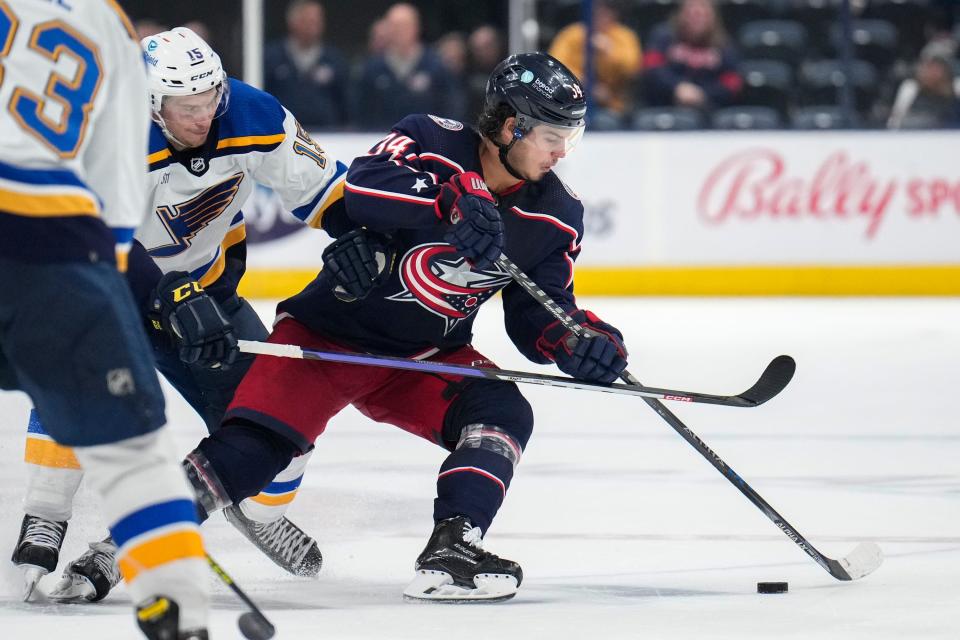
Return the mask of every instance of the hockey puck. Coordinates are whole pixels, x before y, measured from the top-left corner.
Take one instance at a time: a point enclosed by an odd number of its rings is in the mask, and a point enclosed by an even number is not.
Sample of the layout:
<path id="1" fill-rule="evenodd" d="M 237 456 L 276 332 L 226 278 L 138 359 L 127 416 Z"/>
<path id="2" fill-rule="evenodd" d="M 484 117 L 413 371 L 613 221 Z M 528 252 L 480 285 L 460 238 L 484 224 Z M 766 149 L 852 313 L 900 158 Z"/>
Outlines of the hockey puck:
<path id="1" fill-rule="evenodd" d="M 788 582 L 757 582 L 757 592 L 762 594 L 785 593 L 788 591 Z"/>

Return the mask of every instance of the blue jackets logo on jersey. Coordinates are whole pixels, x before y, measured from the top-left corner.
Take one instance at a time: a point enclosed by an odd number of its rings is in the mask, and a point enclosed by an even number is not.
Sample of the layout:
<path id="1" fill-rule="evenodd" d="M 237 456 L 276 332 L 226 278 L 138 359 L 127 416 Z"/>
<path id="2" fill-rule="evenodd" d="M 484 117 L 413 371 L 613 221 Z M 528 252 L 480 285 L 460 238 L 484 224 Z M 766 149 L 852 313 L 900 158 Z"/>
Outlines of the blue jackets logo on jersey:
<path id="1" fill-rule="evenodd" d="M 462 320 L 474 313 L 480 305 L 511 281 L 511 275 L 496 268 L 482 271 L 474 271 L 466 260 L 457 254 L 451 245 L 440 243 L 430 243 L 416 246 L 409 250 L 401 260 L 399 272 L 404 291 L 386 299 L 401 302 L 415 302 L 428 311 L 446 321 L 445 336 Z"/>
<path id="2" fill-rule="evenodd" d="M 450 131 L 458 131 L 463 129 L 464 125 L 459 121 L 448 118 L 439 117 L 428 113 L 428 117 L 438 125 Z"/>

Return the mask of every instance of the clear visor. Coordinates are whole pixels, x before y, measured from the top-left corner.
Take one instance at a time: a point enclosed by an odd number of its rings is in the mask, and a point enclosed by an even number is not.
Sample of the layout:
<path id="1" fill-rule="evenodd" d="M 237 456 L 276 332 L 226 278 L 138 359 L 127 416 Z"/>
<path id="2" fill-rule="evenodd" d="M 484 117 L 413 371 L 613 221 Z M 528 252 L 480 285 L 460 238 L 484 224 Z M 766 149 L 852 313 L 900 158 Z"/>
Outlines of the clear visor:
<path id="1" fill-rule="evenodd" d="M 523 139 L 534 145 L 539 150 L 550 153 L 569 154 L 580 141 L 585 129 L 584 125 L 573 127 L 563 127 L 528 118 L 524 123 L 526 130 Z"/>
<path id="2" fill-rule="evenodd" d="M 186 123 L 208 121 L 220 116 L 226 112 L 229 96 L 229 92 L 226 84 L 222 83 L 216 87 L 198 94 L 179 96 L 163 96 L 161 114 L 165 120 Z"/>

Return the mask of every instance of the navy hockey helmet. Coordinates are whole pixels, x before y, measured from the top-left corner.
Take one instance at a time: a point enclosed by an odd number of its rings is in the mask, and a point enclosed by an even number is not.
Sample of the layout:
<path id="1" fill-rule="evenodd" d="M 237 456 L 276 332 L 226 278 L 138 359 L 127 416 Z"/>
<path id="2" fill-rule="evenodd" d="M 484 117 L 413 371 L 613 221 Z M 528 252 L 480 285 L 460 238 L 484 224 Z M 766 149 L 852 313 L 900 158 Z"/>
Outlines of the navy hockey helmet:
<path id="1" fill-rule="evenodd" d="M 517 141 L 524 139 L 545 151 L 568 154 L 582 137 L 585 127 L 586 101 L 580 82 L 567 67 L 546 53 L 537 52 L 511 55 L 497 65 L 489 77 L 486 89 L 486 113 L 492 112 L 504 104 L 516 113 L 516 123 L 510 144 L 501 144 L 481 123 L 481 128 L 499 148 L 500 159 L 513 176 L 522 177 L 511 165 L 507 157 L 508 152 Z"/>
<path id="2" fill-rule="evenodd" d="M 560 127 L 577 128 L 583 126 L 587 107 L 584 93 L 580 81 L 565 65 L 546 53 L 535 52 L 511 55 L 497 65 L 489 77 L 486 89 L 486 102 L 494 104 L 505 103 L 511 106 L 519 116 L 526 116 L 544 123 Z"/>

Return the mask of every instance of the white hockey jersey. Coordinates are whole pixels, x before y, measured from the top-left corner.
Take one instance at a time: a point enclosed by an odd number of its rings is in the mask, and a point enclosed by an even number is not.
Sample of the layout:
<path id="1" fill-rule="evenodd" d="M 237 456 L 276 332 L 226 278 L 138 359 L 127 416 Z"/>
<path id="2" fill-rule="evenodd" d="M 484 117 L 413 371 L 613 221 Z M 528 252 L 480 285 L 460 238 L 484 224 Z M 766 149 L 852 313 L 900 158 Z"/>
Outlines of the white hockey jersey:
<path id="1" fill-rule="evenodd" d="M 128 244 L 135 229 L 143 219 L 146 206 L 146 167 L 142 153 L 148 141 L 149 97 L 142 55 L 129 20 L 114 0 L 5 0 L 0 3 L 0 219 L 0 255 L 34 261 L 114 259 L 114 237 L 106 226 L 117 229 L 117 241 Z"/>
<path id="2" fill-rule="evenodd" d="M 245 226 L 241 208 L 258 181 L 279 193 L 286 210 L 311 227 L 320 227 L 323 216 L 334 206 L 343 206 L 343 190 L 347 167 L 319 147 L 300 126 L 292 115 L 271 95 L 231 78 L 229 104 L 226 113 L 214 120 L 205 146 L 179 152 L 169 145 L 159 126 L 152 126 L 148 159 L 150 214 L 135 236 L 164 273 L 177 270 L 187 272 L 209 290 L 213 287 L 218 298 L 232 294 L 245 268 Z"/>

